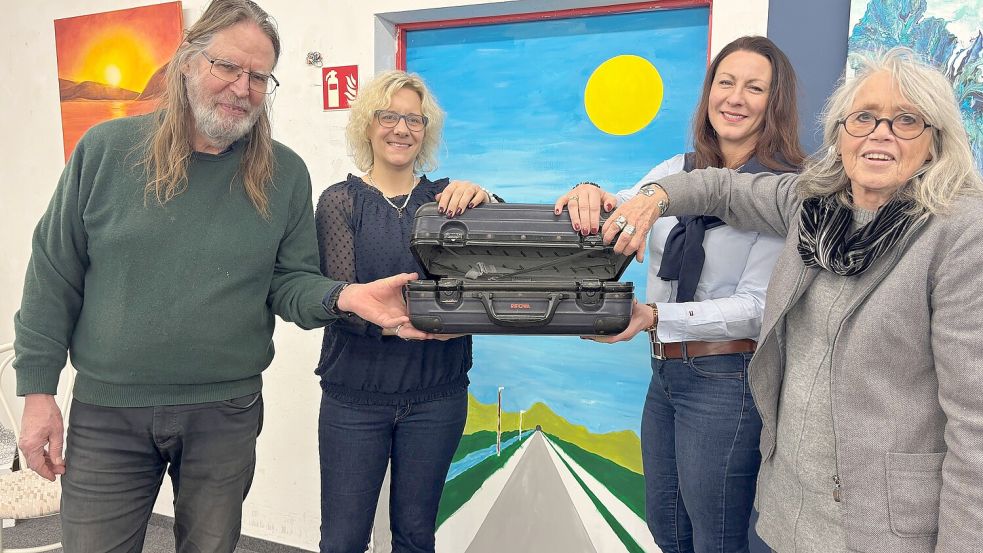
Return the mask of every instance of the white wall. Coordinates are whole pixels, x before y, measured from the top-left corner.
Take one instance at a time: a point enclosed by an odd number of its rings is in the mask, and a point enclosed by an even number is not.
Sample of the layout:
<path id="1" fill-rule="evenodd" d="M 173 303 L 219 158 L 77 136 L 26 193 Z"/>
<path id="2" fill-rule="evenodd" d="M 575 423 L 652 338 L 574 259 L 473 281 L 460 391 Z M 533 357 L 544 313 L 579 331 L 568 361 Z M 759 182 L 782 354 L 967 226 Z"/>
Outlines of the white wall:
<path id="1" fill-rule="evenodd" d="M 320 70 L 304 64 L 307 51 L 321 51 L 326 65 L 358 64 L 362 79 L 391 66 L 393 58 L 392 23 L 443 19 L 624 3 L 587 0 L 515 0 L 492 3 L 462 0 L 361 0 L 259 0 L 277 20 L 284 48 L 276 73 L 283 85 L 277 94 L 273 111 L 274 137 L 294 148 L 308 163 L 313 179 L 315 199 L 323 187 L 338 181 L 354 169 L 346 155 L 343 138 L 346 112 L 321 112 Z M 4 60 L 0 68 L 0 118 L 4 132 L 0 133 L 0 286 L 0 342 L 13 341 L 13 314 L 18 308 L 33 228 L 47 204 L 64 164 L 52 20 L 154 3 L 142 0 L 35 0 L 31 2 L 7 1 L 0 29 L 0 49 Z M 244 510 L 244 534 L 314 550 L 318 542 L 319 515 L 316 419 L 319 391 L 312 373 L 320 343 L 320 332 L 305 332 L 281 322 L 275 335 L 278 356 L 266 374 L 266 423 L 258 448 L 258 466 L 253 488 Z M 714 52 L 738 35 L 767 33 L 768 0 L 716 0 L 712 6 L 712 48 Z M 183 0 L 185 25 L 197 19 L 208 0 Z M 171 515 L 170 493 L 163 491 L 155 511 Z M 3 380 L 10 395 L 13 374 Z"/>

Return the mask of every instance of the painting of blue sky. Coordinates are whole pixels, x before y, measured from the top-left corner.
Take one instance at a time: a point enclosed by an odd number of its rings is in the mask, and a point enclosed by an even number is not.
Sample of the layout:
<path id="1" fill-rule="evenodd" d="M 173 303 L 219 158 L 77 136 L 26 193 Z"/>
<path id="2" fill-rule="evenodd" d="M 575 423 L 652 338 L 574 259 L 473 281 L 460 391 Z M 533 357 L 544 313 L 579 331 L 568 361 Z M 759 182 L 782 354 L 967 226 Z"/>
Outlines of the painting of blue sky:
<path id="1" fill-rule="evenodd" d="M 709 9 L 692 8 L 501 24 L 409 31 L 406 37 L 406 68 L 423 76 L 448 114 L 439 168 L 432 176 L 476 181 L 510 202 L 553 202 L 560 194 L 582 180 L 594 181 L 611 191 L 630 187 L 655 164 L 688 148 L 690 122 L 707 62 Z M 475 339 L 471 392 L 483 403 L 495 403 L 498 387 L 504 386 L 503 409 L 514 412 L 542 401 L 559 415 L 594 432 L 630 430 L 638 434 L 642 407 L 651 374 L 647 343 L 643 334 L 628 344 L 608 346 L 572 337 L 480 336 Z M 618 56 L 637 56 L 651 63 L 661 77 L 663 99 L 654 118 L 638 132 L 620 135 L 605 133 L 588 116 L 584 100 L 587 82 L 602 63 Z M 634 281 L 640 294 L 644 288 L 645 267 L 634 262 L 622 280 Z"/>

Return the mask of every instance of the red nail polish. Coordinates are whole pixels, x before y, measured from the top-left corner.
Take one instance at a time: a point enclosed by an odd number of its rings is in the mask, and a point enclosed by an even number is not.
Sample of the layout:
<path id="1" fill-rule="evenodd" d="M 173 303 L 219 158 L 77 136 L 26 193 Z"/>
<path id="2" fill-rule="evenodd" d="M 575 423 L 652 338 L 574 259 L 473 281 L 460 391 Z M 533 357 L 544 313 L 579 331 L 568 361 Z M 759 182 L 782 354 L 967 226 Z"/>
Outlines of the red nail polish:
<path id="1" fill-rule="evenodd" d="M 439 207 L 438 210 L 439 213 L 441 214 L 445 213 L 443 212 L 445 211 L 443 207 Z"/>
<path id="2" fill-rule="evenodd" d="M 474 208 L 474 204 L 473 203 L 469 203 L 468 206 L 469 209 Z"/>
<path id="3" fill-rule="evenodd" d="M 555 215 L 559 215 L 561 212 L 560 210 L 556 209 L 555 208 L 555 212 L 554 210 Z"/>
<path id="4" fill-rule="evenodd" d="M 578 231 L 580 230 L 580 226 L 578 224 L 574 224 L 573 226 L 574 230 Z"/>

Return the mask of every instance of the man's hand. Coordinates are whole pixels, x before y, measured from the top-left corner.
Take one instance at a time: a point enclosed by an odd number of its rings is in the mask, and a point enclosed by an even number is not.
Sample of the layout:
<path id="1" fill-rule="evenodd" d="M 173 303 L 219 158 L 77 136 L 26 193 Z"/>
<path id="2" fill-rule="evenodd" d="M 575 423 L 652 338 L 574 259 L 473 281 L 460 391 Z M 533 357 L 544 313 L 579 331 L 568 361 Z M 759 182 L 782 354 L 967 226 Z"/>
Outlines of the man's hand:
<path id="1" fill-rule="evenodd" d="M 418 278 L 417 273 L 404 273 L 363 284 L 351 284 L 342 291 L 337 300 L 337 310 L 352 312 L 368 321 L 376 324 L 384 328 L 394 328 L 399 325 L 407 325 L 409 321 L 402 293 L 403 286 L 407 283 Z M 423 336 L 414 336 L 412 331 L 421 332 L 412 328 L 411 335 L 401 334 L 405 338 L 423 338 Z"/>
<path id="2" fill-rule="evenodd" d="M 592 184 L 581 183 L 570 191 L 564 194 L 556 201 L 554 212 L 558 216 L 564 207 L 568 207 L 573 229 L 585 236 L 599 231 L 599 226 L 601 208 L 606 213 L 611 211 L 617 204 L 617 197 Z"/>
<path id="3" fill-rule="evenodd" d="M 468 181 L 453 180 L 442 191 L 435 196 L 438 203 L 438 212 L 447 214 L 448 219 L 463 213 L 466 209 L 475 207 L 491 200 L 486 191 L 476 184 Z"/>
<path id="4" fill-rule="evenodd" d="M 54 481 L 56 476 L 65 473 L 65 464 L 62 455 L 63 449 L 64 429 L 62 415 L 52 394 L 28 394 L 25 399 L 25 405 L 22 417 L 19 446 L 24 455 L 24 461 L 29 468 L 47 480 Z"/>

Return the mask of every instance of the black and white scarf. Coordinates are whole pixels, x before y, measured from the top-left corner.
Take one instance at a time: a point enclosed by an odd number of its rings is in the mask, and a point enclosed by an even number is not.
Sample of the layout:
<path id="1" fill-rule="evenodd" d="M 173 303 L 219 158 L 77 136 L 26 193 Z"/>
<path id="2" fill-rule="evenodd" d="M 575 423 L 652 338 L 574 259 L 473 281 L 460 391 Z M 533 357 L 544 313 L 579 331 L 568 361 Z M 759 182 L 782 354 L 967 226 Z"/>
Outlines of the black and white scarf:
<path id="1" fill-rule="evenodd" d="M 842 276 L 850 276 L 863 273 L 882 255 L 899 241 L 920 216 L 911 214 L 915 205 L 913 201 L 896 199 L 885 204 L 877 212 L 872 221 L 852 233 L 853 209 L 842 204 L 835 195 L 809 198 L 802 202 L 798 251 L 805 265 L 809 267 L 817 266 Z"/>

